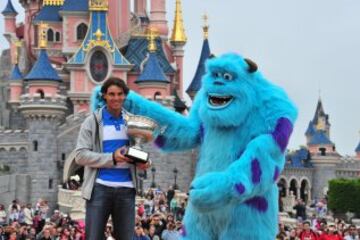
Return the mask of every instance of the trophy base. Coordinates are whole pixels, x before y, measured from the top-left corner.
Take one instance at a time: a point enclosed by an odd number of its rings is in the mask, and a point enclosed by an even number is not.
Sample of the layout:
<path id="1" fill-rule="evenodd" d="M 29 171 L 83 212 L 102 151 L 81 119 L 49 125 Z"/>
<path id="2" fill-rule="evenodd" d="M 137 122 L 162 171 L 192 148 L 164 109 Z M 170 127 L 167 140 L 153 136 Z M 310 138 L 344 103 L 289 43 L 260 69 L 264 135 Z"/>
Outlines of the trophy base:
<path id="1" fill-rule="evenodd" d="M 146 152 L 133 147 L 129 147 L 126 153 L 125 152 L 125 156 L 133 160 L 135 164 L 136 163 L 148 163 L 149 159 L 149 153 Z"/>

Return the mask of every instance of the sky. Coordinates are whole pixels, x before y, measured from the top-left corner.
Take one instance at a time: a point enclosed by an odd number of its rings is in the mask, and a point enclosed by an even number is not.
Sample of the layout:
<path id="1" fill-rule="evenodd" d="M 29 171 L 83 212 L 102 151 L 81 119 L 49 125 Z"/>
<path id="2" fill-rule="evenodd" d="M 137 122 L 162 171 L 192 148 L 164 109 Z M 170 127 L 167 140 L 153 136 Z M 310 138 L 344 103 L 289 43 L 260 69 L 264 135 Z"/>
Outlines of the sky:
<path id="1" fill-rule="evenodd" d="M 330 117 L 331 129 L 330 138 L 336 145 L 338 152 L 343 155 L 355 155 L 354 151 L 360 140 L 360 33 L 360 0 L 250 0 L 182 0 L 184 22 L 188 41 L 185 47 L 184 72 L 184 88 L 186 89 L 193 77 L 197 66 L 203 39 L 202 29 L 203 21 L 202 16 L 206 13 L 209 18 L 209 39 L 211 51 L 216 55 L 228 52 L 236 52 L 255 61 L 258 65 L 260 70 L 267 79 L 284 88 L 299 110 L 299 115 L 288 148 L 294 150 L 306 143 L 304 134 L 309 122 L 313 117 L 318 99 L 321 98 L 325 111 Z M 172 28 L 175 5 L 175 0 L 167 0 L 167 17 L 170 29 Z M 2 36 L 4 29 L 3 18 L 0 17 L 0 49 L 8 48 L 8 44 Z M 16 9 L 19 13 L 18 20 L 23 19 L 23 12 L 18 0 L 12 0 Z M 0 0 L 0 11 L 5 7 L 7 0 Z"/>

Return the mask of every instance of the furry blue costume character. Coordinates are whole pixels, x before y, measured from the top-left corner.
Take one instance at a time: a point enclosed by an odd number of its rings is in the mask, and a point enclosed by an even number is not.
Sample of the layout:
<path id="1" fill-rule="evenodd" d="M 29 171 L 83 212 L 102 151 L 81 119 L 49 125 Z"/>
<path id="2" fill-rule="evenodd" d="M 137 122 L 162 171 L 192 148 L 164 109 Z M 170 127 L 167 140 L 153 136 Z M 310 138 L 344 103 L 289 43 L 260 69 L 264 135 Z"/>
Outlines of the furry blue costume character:
<path id="1" fill-rule="evenodd" d="M 231 240 L 235 239 L 246 240 L 271 240 L 275 239 L 278 223 L 278 190 L 276 181 L 284 166 L 285 161 L 284 154 L 297 114 L 296 108 L 283 90 L 267 81 L 258 71 L 254 63 L 236 54 L 232 53 L 208 60 L 206 66 L 207 72 L 202 81 L 202 87 L 197 94 L 188 118 L 167 109 L 156 103 L 151 102 L 132 92 L 127 97 L 124 107 L 129 111 L 135 114 L 144 115 L 154 119 L 166 130 L 158 135 L 155 142 L 163 151 L 181 150 L 194 148 L 199 146 L 200 156 L 197 165 L 195 177 L 191 185 L 189 201 L 184 219 L 183 239 L 190 240 Z"/>

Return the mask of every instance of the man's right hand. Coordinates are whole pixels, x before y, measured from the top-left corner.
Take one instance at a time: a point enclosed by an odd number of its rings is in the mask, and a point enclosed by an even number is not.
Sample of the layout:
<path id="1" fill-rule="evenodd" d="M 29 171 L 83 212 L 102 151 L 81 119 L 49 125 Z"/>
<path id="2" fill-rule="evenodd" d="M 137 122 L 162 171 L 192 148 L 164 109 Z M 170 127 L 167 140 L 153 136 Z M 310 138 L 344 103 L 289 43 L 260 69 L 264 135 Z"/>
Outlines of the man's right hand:
<path id="1" fill-rule="evenodd" d="M 127 147 L 125 146 L 122 147 L 117 149 L 114 153 L 114 158 L 117 163 L 125 162 L 129 163 L 133 163 L 133 159 L 132 161 L 131 159 L 126 157 L 125 154 L 127 150 Z"/>

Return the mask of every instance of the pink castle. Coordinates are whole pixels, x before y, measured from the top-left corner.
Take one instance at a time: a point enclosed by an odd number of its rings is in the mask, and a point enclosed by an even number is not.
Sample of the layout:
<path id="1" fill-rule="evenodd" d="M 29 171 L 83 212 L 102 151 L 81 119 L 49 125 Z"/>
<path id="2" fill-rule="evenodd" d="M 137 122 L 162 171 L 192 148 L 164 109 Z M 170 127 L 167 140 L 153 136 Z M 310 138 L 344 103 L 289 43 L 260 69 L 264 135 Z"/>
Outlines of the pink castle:
<path id="1" fill-rule="evenodd" d="M 133 0 L 133 4 L 128 0 L 19 0 L 25 11 L 25 23 L 16 24 L 17 13 L 11 1 L 7 0 L 7 6 L 2 12 L 5 18 L 5 35 L 10 45 L 10 52 L 13 65 L 12 77 L 10 85 L 10 101 L 13 105 L 20 104 L 22 95 L 26 94 L 30 97 L 37 94 L 41 96 L 49 96 L 62 95 L 66 96 L 73 106 L 73 113 L 89 110 L 89 98 L 92 88 L 101 83 L 111 76 L 123 78 L 131 89 L 151 99 L 170 100 L 177 102 L 176 109 L 183 112 L 186 107 L 183 101 L 179 101 L 183 92 L 183 62 L 184 52 L 183 48 L 187 41 L 184 30 L 180 0 L 176 0 L 176 10 L 172 29 L 170 33 L 166 16 L 166 0 L 151 0 L 149 11 L 147 0 Z M 22 65 L 18 65 L 20 56 Z"/>

